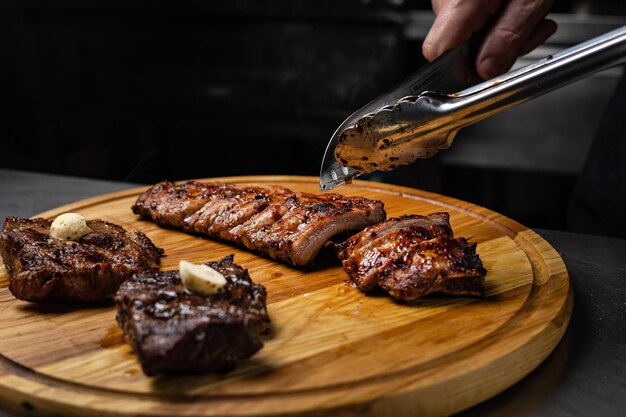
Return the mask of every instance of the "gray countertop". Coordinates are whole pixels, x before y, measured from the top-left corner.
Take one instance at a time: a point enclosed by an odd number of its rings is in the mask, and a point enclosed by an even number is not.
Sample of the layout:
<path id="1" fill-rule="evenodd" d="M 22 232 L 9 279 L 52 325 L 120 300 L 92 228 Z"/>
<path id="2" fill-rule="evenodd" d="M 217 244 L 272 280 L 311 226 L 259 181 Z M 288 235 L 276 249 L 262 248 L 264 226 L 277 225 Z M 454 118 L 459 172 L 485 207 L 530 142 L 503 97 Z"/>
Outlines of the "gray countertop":
<path id="1" fill-rule="evenodd" d="M 626 240 L 545 230 L 535 230 L 562 253 L 574 287 L 575 298 L 572 319 L 563 339 L 546 361 L 521 381 L 501 394 L 462 413 L 463 416 L 584 416 L 623 416 L 626 411 Z M 8 215 L 29 217 L 47 210 L 82 199 L 137 186 L 133 184 L 68 177 L 0 169 L 0 222 Z M 0 410 L 0 417 L 8 416 Z"/>

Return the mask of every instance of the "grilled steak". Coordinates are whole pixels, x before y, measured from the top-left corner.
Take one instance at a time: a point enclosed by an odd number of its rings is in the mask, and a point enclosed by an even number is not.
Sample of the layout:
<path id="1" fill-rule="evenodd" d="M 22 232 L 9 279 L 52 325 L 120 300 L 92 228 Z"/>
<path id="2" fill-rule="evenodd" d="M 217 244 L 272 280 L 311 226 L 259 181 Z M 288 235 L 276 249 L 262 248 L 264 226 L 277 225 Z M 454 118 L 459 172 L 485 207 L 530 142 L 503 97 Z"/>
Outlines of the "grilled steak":
<path id="1" fill-rule="evenodd" d="M 0 249 L 4 263 L 10 275 L 9 289 L 15 297 L 26 301 L 69 300 L 96 301 L 113 295 L 123 281 L 129 278 L 135 273 L 157 270 L 163 250 L 155 246 L 145 234 L 135 230 L 128 232 L 119 226 L 102 220 L 88 220 L 87 225 L 92 231 L 73 242 L 50 237 L 50 221 L 42 218 L 26 219 L 7 217 L 0 238 Z"/>
<path id="2" fill-rule="evenodd" d="M 484 279 L 486 272 L 479 257 L 476 253 L 476 244 L 467 242 L 465 238 L 454 238 L 448 213 L 434 213 L 428 216 L 410 215 L 391 219 L 365 229 L 344 242 L 336 246 L 345 271 L 361 290 L 368 293 L 379 286 L 397 300 L 411 301 L 428 294 L 437 292 L 454 295 L 484 295 Z"/>
<path id="3" fill-rule="evenodd" d="M 133 347 L 140 360 L 144 372 L 148 375 L 175 373 L 201 373 L 228 370 L 237 363 L 250 357 L 261 348 L 260 333 L 269 321 L 266 310 L 266 290 L 262 285 L 254 284 L 245 269 L 233 263 L 233 254 L 217 262 L 206 263 L 221 273 L 227 281 L 224 291 L 208 296 L 201 295 L 188 291 L 183 284 L 178 271 L 168 271 L 137 275 L 122 284 L 115 297 L 117 308 L 117 320 L 123 331 L 127 340 Z"/>
<path id="4" fill-rule="evenodd" d="M 179 185 L 166 181 L 155 185 L 139 196 L 132 208 L 134 212 L 163 226 L 176 228 L 191 233 L 198 233 L 234 243 L 265 254 L 273 258 L 298 266 L 309 264 L 328 240 L 335 235 L 348 231 L 360 230 L 364 227 L 384 220 L 386 216 L 382 202 L 358 197 L 345 197 L 338 194 L 316 195 L 291 191 L 281 187 L 266 188 L 217 183 L 203 183 L 191 181 Z"/>

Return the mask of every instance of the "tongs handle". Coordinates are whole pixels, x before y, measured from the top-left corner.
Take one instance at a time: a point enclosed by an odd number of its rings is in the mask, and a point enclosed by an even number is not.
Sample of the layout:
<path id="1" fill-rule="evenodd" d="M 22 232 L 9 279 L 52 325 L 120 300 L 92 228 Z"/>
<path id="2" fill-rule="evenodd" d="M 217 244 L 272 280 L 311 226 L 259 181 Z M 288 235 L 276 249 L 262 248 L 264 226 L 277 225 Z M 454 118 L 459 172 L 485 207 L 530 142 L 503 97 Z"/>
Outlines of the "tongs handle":
<path id="1" fill-rule="evenodd" d="M 451 117 L 446 117 L 449 130 L 458 129 L 541 95 L 599 71 L 626 62 L 626 25 L 612 31 L 543 59 L 537 62 L 518 69 L 491 80 L 476 85 L 451 95 L 449 100 L 443 101 L 439 110 Z"/>

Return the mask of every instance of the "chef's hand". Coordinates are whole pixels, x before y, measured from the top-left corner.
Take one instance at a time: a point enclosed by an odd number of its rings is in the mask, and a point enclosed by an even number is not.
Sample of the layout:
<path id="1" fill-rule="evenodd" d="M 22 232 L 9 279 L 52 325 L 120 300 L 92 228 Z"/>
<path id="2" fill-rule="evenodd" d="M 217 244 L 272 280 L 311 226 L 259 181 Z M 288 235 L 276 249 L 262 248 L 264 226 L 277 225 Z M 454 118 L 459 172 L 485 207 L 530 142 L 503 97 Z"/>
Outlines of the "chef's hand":
<path id="1" fill-rule="evenodd" d="M 484 79 L 490 79 L 509 70 L 518 56 L 526 54 L 541 44 L 556 31 L 556 22 L 544 18 L 555 0 L 432 0 L 433 10 L 437 16 L 423 44 L 423 54 L 430 62 L 447 50 L 468 41 L 473 34 L 489 24 L 490 28 L 484 38 L 477 54 L 476 67 L 479 75 Z"/>

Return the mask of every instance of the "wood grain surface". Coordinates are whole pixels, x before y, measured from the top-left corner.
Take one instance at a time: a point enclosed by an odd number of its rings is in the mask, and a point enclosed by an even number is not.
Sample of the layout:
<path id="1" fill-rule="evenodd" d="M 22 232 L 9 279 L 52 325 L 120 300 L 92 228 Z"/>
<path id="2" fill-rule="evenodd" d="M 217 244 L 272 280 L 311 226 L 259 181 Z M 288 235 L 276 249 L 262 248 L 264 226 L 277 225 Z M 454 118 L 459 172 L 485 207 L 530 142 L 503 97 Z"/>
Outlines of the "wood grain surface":
<path id="1" fill-rule="evenodd" d="M 427 214 L 436 211 L 449 211 L 455 235 L 471 238 L 487 270 L 487 298 L 431 296 L 410 304 L 399 304 L 384 296 L 367 296 L 346 282 L 348 276 L 331 256 L 322 257 L 317 267 L 299 270 L 227 244 L 164 229 L 136 217 L 129 208 L 144 187 L 77 202 L 42 214 L 49 219 L 69 210 L 91 218 L 100 218 L 143 231 L 166 252 L 161 269 L 176 269 L 180 258 L 202 263 L 234 253 L 236 262 L 249 269 L 252 279 L 266 286 L 273 331 L 258 354 L 226 375 L 146 378 L 115 321 L 115 307 L 110 303 L 91 307 L 55 304 L 41 305 L 15 300 L 8 290 L 8 273 L 0 266 L 0 403 L 31 415 L 94 416 L 251 416 L 266 415 L 393 416 L 447 415 L 474 405 L 509 387 L 537 366 L 555 347 L 567 327 L 572 307 L 572 290 L 565 265 L 554 249 L 533 231 L 495 212 L 455 199 L 408 188 L 357 180 L 337 190 L 344 194 L 383 200 L 389 217 L 412 213 Z M 317 177 L 230 177 L 222 181 L 263 185 L 278 184 L 296 190 L 317 193 Z"/>

